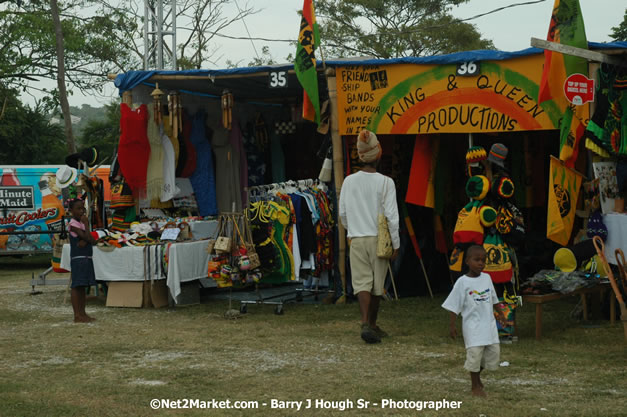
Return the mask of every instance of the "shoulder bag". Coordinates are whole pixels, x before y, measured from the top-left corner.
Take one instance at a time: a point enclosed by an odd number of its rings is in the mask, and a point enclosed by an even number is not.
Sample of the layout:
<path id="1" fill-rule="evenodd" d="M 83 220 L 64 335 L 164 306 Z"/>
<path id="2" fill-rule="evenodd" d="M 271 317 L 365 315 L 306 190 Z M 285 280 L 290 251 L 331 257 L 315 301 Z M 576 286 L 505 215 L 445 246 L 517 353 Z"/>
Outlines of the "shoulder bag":
<path id="1" fill-rule="evenodd" d="M 390 259 L 394 252 L 387 219 L 384 210 L 384 204 L 387 192 L 387 178 L 384 176 L 384 181 L 382 197 L 379 206 L 378 222 L 377 245 L 377 257 L 384 259 Z"/>

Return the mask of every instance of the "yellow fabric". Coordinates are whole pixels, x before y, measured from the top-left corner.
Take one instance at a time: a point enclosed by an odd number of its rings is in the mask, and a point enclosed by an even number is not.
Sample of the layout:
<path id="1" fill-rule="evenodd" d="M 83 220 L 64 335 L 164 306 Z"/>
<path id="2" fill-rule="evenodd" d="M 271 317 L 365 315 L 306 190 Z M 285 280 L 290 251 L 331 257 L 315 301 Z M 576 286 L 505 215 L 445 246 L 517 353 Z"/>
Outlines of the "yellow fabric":
<path id="1" fill-rule="evenodd" d="M 574 254 L 571 249 L 565 248 L 560 248 L 555 252 L 553 260 L 554 261 L 555 269 L 564 272 L 570 272 L 574 271 L 577 267 L 577 261 Z"/>

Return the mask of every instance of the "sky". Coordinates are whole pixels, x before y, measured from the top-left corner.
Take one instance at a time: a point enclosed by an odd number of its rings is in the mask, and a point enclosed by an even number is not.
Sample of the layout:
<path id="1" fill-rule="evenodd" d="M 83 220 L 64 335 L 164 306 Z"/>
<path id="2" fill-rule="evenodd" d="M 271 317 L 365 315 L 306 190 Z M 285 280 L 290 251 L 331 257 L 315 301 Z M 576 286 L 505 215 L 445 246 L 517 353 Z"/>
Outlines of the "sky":
<path id="1" fill-rule="evenodd" d="M 530 47 L 530 37 L 546 39 L 551 11 L 555 0 L 545 0 L 544 2 L 514 7 L 472 20 L 468 23 L 473 23 L 484 37 L 492 40 L 497 49 L 505 51 L 515 51 Z M 274 39 L 292 39 L 297 37 L 300 22 L 296 11 L 302 9 L 303 0 L 250 0 L 248 3 L 261 10 L 257 14 L 247 17 L 245 21 L 251 36 Z M 585 23 L 587 40 L 597 42 L 608 42 L 612 27 L 618 26 L 623 21 L 626 5 L 625 0 L 580 0 Z M 224 68 L 227 59 L 244 67 L 255 55 L 255 48 L 260 55 L 262 46 L 267 45 L 274 60 L 280 62 L 285 62 L 285 57 L 295 49 L 291 44 L 283 42 L 254 41 L 254 45 L 248 40 L 234 40 L 217 38 L 220 48 L 217 55 L 221 56 L 214 68 Z M 467 3 L 452 9 L 451 14 L 461 19 L 470 17 L 508 5 L 527 2 L 525 0 L 471 0 Z M 80 106 L 85 103 L 97 108 L 117 98 L 117 91 L 111 82 L 102 97 L 87 97 L 77 92 L 69 98 L 71 106 Z M 237 22 L 224 31 L 225 35 L 240 36 L 247 36 L 243 22 Z M 25 102 L 33 104 L 34 100 L 30 97 L 22 96 Z M 235 7 L 231 10 L 225 8 L 225 14 L 236 11 Z M 238 0 L 239 5 L 243 6 L 246 0 Z M 54 82 L 49 82 L 48 88 L 54 87 Z"/>

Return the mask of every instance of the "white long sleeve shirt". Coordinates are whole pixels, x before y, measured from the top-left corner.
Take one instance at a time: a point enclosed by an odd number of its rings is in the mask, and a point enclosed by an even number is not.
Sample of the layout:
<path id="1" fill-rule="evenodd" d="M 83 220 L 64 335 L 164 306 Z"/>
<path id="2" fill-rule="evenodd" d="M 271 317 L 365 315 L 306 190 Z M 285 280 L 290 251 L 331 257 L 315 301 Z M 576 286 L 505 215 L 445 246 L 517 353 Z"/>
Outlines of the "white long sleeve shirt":
<path id="1" fill-rule="evenodd" d="M 387 220 L 394 250 L 400 248 L 399 225 L 399 217 L 394 180 L 379 173 L 360 172 L 347 176 L 341 188 L 339 207 L 340 220 L 346 229 L 348 238 L 360 237 L 377 236 L 378 232 L 378 223 L 377 218 L 382 206 Z"/>

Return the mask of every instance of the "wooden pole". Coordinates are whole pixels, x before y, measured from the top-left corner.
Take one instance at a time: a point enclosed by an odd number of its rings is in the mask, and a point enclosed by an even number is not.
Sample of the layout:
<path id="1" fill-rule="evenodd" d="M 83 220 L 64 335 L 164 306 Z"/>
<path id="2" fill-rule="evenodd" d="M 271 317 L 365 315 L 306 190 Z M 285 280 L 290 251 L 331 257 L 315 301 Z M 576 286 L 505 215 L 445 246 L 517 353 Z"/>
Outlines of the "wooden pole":
<path id="1" fill-rule="evenodd" d="M 344 168 L 342 139 L 339 133 L 337 95 L 335 69 L 329 68 L 326 73 L 329 96 L 330 116 L 330 127 L 332 140 L 333 156 L 333 168 L 336 191 L 339 200 L 341 188 L 344 178 Z M 338 229 L 339 251 L 339 268 L 342 284 L 342 295 L 337 301 L 337 303 L 345 303 L 347 291 L 346 284 L 346 270 L 345 266 L 346 248 L 345 231 L 338 216 L 336 222 Z"/>

